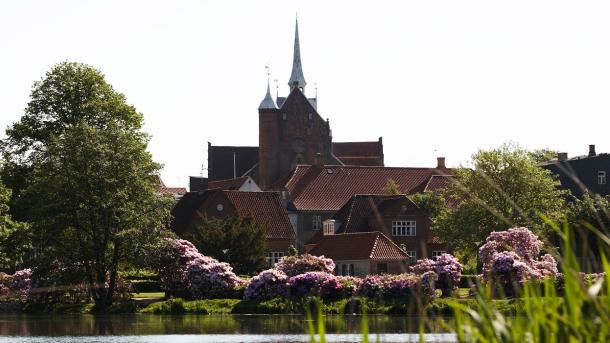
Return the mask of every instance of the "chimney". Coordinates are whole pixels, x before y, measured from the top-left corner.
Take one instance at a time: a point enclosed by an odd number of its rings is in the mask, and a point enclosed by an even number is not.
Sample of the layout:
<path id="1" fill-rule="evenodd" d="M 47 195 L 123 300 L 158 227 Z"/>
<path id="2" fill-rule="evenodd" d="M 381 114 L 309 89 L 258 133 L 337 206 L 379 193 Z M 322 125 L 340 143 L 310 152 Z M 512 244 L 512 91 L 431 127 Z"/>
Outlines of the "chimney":
<path id="1" fill-rule="evenodd" d="M 324 161 L 322 157 L 321 153 L 317 152 L 315 158 L 314 163 L 316 167 L 321 168 L 325 167 L 324 166 Z"/>
<path id="2" fill-rule="evenodd" d="M 557 155 L 558 162 L 559 161 L 566 161 L 568 158 L 568 154 L 565 152 L 559 152 Z"/>
<path id="3" fill-rule="evenodd" d="M 595 145 L 589 145 L 589 151 L 588 156 L 591 157 L 596 156 Z"/>
<path id="4" fill-rule="evenodd" d="M 445 157 L 437 157 L 437 169 L 446 169 L 445 162 Z"/>
<path id="5" fill-rule="evenodd" d="M 335 233 L 335 220 L 331 219 L 330 219 L 323 221 L 323 234 L 324 236 L 329 235 L 334 235 Z"/>

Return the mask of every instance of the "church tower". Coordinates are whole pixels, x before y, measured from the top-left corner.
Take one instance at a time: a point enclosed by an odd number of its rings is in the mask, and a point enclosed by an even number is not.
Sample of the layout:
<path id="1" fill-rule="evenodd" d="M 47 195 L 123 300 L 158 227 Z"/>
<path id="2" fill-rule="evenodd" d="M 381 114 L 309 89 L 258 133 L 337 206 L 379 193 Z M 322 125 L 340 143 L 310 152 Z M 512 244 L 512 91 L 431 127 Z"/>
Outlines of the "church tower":
<path id="1" fill-rule="evenodd" d="M 303 164 L 321 166 L 325 164 L 342 164 L 332 153 L 332 143 L 329 123 L 321 118 L 317 111 L 317 99 L 309 99 L 304 94 L 306 83 L 302 66 L 298 25 L 296 21 L 295 28 L 294 51 L 292 69 L 289 81 L 289 94 L 286 98 L 278 97 L 278 107 L 271 97 L 268 86 L 267 94 L 259 107 L 259 150 L 258 183 L 264 189 L 271 187 L 274 183 L 287 174 L 298 164 Z"/>

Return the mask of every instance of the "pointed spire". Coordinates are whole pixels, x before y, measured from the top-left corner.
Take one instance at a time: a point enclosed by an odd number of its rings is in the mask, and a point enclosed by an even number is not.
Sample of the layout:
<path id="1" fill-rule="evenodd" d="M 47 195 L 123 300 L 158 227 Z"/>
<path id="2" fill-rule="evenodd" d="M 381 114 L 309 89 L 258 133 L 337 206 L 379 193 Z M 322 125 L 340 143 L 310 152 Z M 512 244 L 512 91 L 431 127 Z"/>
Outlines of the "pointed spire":
<path id="1" fill-rule="evenodd" d="M 259 110 L 264 109 L 278 109 L 277 105 L 270 92 L 270 85 L 269 68 L 267 65 L 266 67 L 268 71 L 267 74 L 268 78 L 267 87 L 267 92 L 265 97 L 261 102 L 258 108 Z"/>
<path id="2" fill-rule="evenodd" d="M 295 30 L 294 50 L 292 71 L 288 85 L 289 85 L 291 90 L 296 86 L 300 88 L 304 91 L 306 83 L 303 73 L 301 61 L 298 28 L 298 19 L 296 19 Z"/>

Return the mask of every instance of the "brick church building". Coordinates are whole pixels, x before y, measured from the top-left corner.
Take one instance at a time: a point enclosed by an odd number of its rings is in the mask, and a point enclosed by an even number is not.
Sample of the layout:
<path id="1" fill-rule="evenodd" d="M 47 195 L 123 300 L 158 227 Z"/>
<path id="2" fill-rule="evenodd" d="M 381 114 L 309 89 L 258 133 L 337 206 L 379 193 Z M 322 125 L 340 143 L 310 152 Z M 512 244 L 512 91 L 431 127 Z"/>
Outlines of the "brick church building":
<path id="1" fill-rule="evenodd" d="M 259 146 L 214 146 L 208 142 L 208 181 L 213 181 L 248 176 L 252 177 L 262 189 L 268 189 L 288 174 L 298 165 L 347 165 L 384 166 L 384 159 L 382 137 L 378 141 L 366 142 L 333 142 L 329 121 L 322 118 L 317 110 L 317 98 L 308 98 L 305 93 L 306 85 L 301 59 L 298 26 L 297 22 L 295 31 L 293 65 L 289 81 L 289 93 L 287 97 L 272 98 L 268 83 L 266 95 L 258 107 L 259 117 Z"/>

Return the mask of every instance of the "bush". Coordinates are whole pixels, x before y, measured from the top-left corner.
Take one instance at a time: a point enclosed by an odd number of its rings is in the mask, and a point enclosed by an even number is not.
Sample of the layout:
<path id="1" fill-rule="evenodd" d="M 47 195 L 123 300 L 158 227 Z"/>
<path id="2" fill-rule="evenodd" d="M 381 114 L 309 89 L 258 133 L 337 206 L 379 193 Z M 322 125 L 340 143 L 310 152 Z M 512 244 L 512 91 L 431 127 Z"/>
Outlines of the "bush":
<path id="1" fill-rule="evenodd" d="M 513 296 L 517 294 L 523 283 L 532 280 L 540 280 L 546 278 L 558 276 L 557 261 L 547 253 L 538 259 L 543 242 L 527 228 L 521 227 L 498 232 L 492 232 L 486 240 L 485 244 L 479 249 L 480 257 L 483 263 L 483 274 L 485 281 L 494 283 L 494 288 L 508 296 Z"/>
<path id="2" fill-rule="evenodd" d="M 410 269 L 415 273 L 419 275 L 432 271 L 436 273 L 438 278 L 436 282 L 436 287 L 442 291 L 443 296 L 449 296 L 459 286 L 463 267 L 461 263 L 453 256 L 449 254 L 443 254 L 438 257 L 436 261 L 429 259 L 418 260 L 416 264 Z"/>
<path id="3" fill-rule="evenodd" d="M 221 262 L 209 257 L 203 256 L 189 263 L 186 269 L 186 273 L 188 282 L 188 288 L 192 296 L 197 299 L 205 299 L 235 297 L 236 289 L 244 283 L 232 270 L 231 266 L 227 263 Z"/>
<path id="4" fill-rule="evenodd" d="M 332 259 L 326 258 L 323 256 L 314 256 L 307 254 L 299 256 L 284 256 L 279 262 L 275 264 L 274 269 L 281 271 L 289 277 L 295 276 L 309 272 L 317 272 L 334 273 L 335 265 Z"/>
<path id="5" fill-rule="evenodd" d="M 261 301 L 268 300 L 286 295 L 286 284 L 289 278 L 283 272 L 275 269 L 270 269 L 264 271 L 253 277 L 245 290 L 244 295 L 244 300 L 254 300 Z"/>
<path id="6" fill-rule="evenodd" d="M 429 271 L 420 276 L 408 273 L 396 275 L 384 274 L 386 275 L 370 275 L 362 279 L 355 293 L 357 295 L 373 299 L 402 300 L 408 302 L 418 299 L 424 302 L 428 299 L 434 297 L 434 284 L 437 278 L 436 273 Z"/>
<path id="7" fill-rule="evenodd" d="M 303 298 L 313 296 L 318 296 L 324 300 L 333 300 L 341 298 L 342 286 L 337 277 L 331 274 L 323 272 L 307 272 L 302 274 L 291 277 L 287 283 L 287 295 L 292 298 Z"/>

